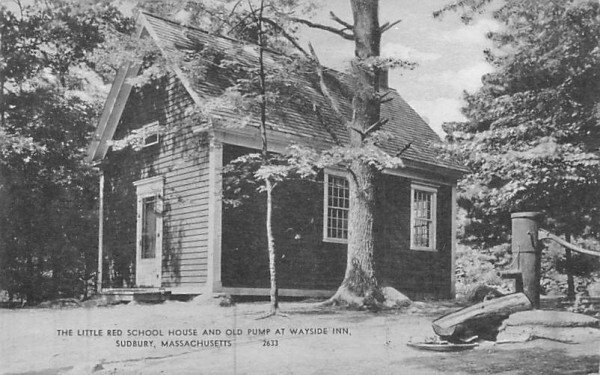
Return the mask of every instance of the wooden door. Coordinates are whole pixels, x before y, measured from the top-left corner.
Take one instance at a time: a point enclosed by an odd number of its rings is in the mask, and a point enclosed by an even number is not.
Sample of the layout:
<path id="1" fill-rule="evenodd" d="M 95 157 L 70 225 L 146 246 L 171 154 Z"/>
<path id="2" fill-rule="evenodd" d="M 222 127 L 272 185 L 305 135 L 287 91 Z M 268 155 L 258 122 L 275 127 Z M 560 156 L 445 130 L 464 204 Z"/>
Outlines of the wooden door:
<path id="1" fill-rule="evenodd" d="M 138 190 L 137 213 L 136 279 L 136 287 L 161 287 L 162 241 L 162 213 L 163 209 L 162 198 L 162 180 L 156 181 L 141 181 L 137 184 Z"/>

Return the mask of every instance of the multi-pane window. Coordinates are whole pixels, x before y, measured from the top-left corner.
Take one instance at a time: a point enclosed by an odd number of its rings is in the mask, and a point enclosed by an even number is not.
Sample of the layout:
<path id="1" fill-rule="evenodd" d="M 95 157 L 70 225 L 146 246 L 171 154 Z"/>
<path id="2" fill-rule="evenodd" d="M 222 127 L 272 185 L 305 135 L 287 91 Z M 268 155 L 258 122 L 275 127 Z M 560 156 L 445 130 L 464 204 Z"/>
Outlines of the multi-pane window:
<path id="1" fill-rule="evenodd" d="M 158 219 L 156 203 L 157 200 L 155 196 L 150 196 L 142 199 L 142 222 L 141 245 L 141 258 L 145 259 L 150 258 L 154 258 L 156 254 L 157 218 Z"/>
<path id="2" fill-rule="evenodd" d="M 348 236 L 348 224 L 349 202 L 349 188 L 348 181 L 344 176 L 325 173 L 324 222 L 324 239 L 325 241 L 346 243 Z"/>
<path id="3" fill-rule="evenodd" d="M 437 189 L 426 186 L 413 185 L 411 188 L 411 248 L 417 250 L 435 250 L 436 211 L 436 197 Z"/>

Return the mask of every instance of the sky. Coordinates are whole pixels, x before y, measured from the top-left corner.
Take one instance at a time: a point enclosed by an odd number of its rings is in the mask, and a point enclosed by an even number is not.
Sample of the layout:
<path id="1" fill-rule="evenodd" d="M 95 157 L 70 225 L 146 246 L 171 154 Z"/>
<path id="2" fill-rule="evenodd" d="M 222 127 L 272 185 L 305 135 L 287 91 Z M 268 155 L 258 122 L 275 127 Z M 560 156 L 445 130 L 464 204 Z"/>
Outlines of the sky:
<path id="1" fill-rule="evenodd" d="M 430 125 L 440 135 L 444 134 L 441 128 L 443 122 L 465 120 L 460 111 L 463 91 L 473 92 L 481 87 L 481 76 L 492 71 L 492 67 L 485 62 L 483 50 L 491 45 L 484 35 L 490 31 L 497 30 L 500 26 L 488 17 L 482 16 L 469 25 L 464 25 L 460 20 L 458 14 L 448 13 L 441 19 L 433 19 L 432 12 L 442 7 L 446 0 L 380 0 L 380 24 L 399 19 L 403 21 L 382 36 L 382 55 L 397 57 L 417 62 L 418 66 L 413 71 L 397 69 L 390 72 L 389 85 L 397 90 L 400 94 Z M 341 70 L 347 67 L 354 52 L 353 43 L 326 31 L 314 30 L 302 30 L 306 42 L 310 40 L 324 65 Z M 328 0 L 313 20 L 333 26 L 338 25 L 329 19 L 330 10 L 342 19 L 352 21 L 350 0 Z"/>

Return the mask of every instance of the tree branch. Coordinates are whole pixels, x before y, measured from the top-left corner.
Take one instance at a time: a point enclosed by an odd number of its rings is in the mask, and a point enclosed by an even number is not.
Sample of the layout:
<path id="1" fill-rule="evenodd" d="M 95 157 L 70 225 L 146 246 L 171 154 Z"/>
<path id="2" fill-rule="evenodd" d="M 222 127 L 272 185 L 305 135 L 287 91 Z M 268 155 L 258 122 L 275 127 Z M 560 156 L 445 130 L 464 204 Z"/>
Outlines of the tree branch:
<path id="1" fill-rule="evenodd" d="M 290 43 L 306 57 L 310 57 L 309 53 L 301 46 L 295 38 L 291 35 L 280 25 L 275 21 L 263 16 L 262 20 L 270 25 L 279 31 Z M 250 13 L 247 15 L 229 30 L 228 34 L 232 32 L 236 28 L 246 19 L 251 16 L 257 21 L 256 10 L 255 11 L 249 2 Z"/>
<path id="2" fill-rule="evenodd" d="M 331 19 L 339 23 L 340 24 L 346 28 L 343 30 L 353 30 L 353 25 L 345 21 L 344 21 L 334 14 L 333 11 L 330 11 L 330 15 Z"/>
<path id="3" fill-rule="evenodd" d="M 329 91 L 324 78 L 323 67 L 321 64 L 311 43 L 309 41 L 309 49 L 313 59 L 316 64 L 317 69 L 317 74 L 319 78 L 319 82 L 321 91 L 323 95 L 327 100 L 334 111 L 335 114 L 339 121 L 343 124 L 347 122 L 338 105 L 333 97 Z"/>
<path id="4" fill-rule="evenodd" d="M 382 34 L 390 29 L 394 26 L 401 22 L 401 20 L 397 20 L 391 23 L 389 22 L 387 22 L 380 27 L 380 34 Z"/>
<path id="5" fill-rule="evenodd" d="M 392 98 L 386 98 L 391 92 L 392 94 L 392 90 L 388 90 L 388 91 L 381 95 L 379 95 L 379 100 L 380 104 L 386 103 L 391 101 L 394 99 Z"/>
<path id="6" fill-rule="evenodd" d="M 410 148 L 412 144 L 412 142 L 410 142 L 404 146 L 395 156 L 398 157 L 400 156 Z"/>
<path id="7" fill-rule="evenodd" d="M 346 32 L 346 29 L 337 29 L 337 28 L 325 25 L 314 23 L 311 21 L 300 18 L 293 17 L 289 19 L 292 20 L 291 21 L 306 25 L 312 28 L 315 28 L 331 32 L 340 36 L 348 40 L 354 40 L 354 34 Z"/>
<path id="8" fill-rule="evenodd" d="M 16 5 L 17 5 L 19 9 L 20 19 L 22 22 L 23 18 L 23 6 L 21 0 L 13 0 Z"/>
<path id="9" fill-rule="evenodd" d="M 361 135 L 361 139 L 363 139 L 365 138 L 365 134 L 362 129 L 359 128 L 351 125 L 347 127 Z"/>
<path id="10" fill-rule="evenodd" d="M 352 177 L 356 184 L 360 186 L 358 178 L 355 172 L 350 168 L 346 168 L 346 169 Z"/>
<path id="11" fill-rule="evenodd" d="M 363 140 L 371 133 L 378 130 L 383 126 L 389 122 L 389 119 L 385 118 L 379 120 L 367 129 L 363 131 L 363 130 L 357 127 L 353 126 L 348 126 L 348 128 L 355 131 L 361 135 L 361 139 Z"/>
<path id="12" fill-rule="evenodd" d="M 258 19 L 256 15 L 256 11 L 253 9 L 252 4 L 250 1 L 250 0 L 247 1 L 250 11 L 250 15 L 252 15 L 254 19 L 254 20 L 258 22 Z M 265 8 L 261 8 L 261 10 L 263 9 Z"/>
<path id="13" fill-rule="evenodd" d="M 235 11 L 239 5 L 240 5 L 243 0 L 238 0 L 234 6 L 233 6 L 231 11 L 229 15 L 229 18 L 233 17 L 233 16 L 235 13 Z"/>
<path id="14" fill-rule="evenodd" d="M 284 30 L 283 27 L 276 22 L 268 18 L 263 18 L 263 20 L 275 28 L 297 49 L 306 57 L 310 57 L 310 54 L 303 48 L 302 47 L 295 38 Z"/>
<path id="15" fill-rule="evenodd" d="M 367 136 L 371 133 L 379 129 L 390 121 L 386 118 L 382 118 L 372 125 L 366 130 L 365 130 L 363 134 L 365 138 Z"/>
<path id="16" fill-rule="evenodd" d="M 338 146 L 343 146 L 342 142 L 340 140 L 332 127 L 325 121 L 321 112 L 319 108 L 316 104 L 313 104 L 313 109 L 316 114 L 317 117 L 320 122 L 330 135 L 334 141 L 334 143 Z"/>
<path id="17" fill-rule="evenodd" d="M 253 13 L 249 13 L 242 18 L 234 25 L 230 27 L 226 34 L 229 35 L 234 30 L 238 27 L 247 19 L 252 15 L 253 15 Z"/>

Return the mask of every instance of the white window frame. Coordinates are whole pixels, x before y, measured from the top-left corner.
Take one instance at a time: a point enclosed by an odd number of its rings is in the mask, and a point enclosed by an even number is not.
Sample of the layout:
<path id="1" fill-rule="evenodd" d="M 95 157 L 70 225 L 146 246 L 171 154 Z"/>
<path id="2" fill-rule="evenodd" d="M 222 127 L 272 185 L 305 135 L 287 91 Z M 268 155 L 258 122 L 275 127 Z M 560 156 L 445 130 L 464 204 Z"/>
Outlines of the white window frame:
<path id="1" fill-rule="evenodd" d="M 160 129 L 158 120 L 150 123 L 143 125 L 140 130 L 142 137 L 142 148 L 149 147 L 158 144 L 160 141 Z M 154 135 L 156 136 L 156 140 L 151 142 L 146 143 L 146 139 Z"/>
<path id="2" fill-rule="evenodd" d="M 347 173 L 341 171 L 330 169 L 325 169 L 324 174 L 324 189 L 323 200 L 323 241 L 333 243 L 347 244 L 349 239 L 345 238 L 330 237 L 328 236 L 329 208 L 328 202 L 329 200 L 329 175 L 334 176 L 339 178 L 343 178 L 347 179 Z"/>
<path id="3" fill-rule="evenodd" d="M 410 250 L 429 251 L 437 251 L 436 245 L 437 225 L 437 200 L 438 188 L 434 186 L 411 182 L 410 203 Z M 415 217 L 415 191 L 420 191 L 432 194 L 431 203 L 431 219 L 432 223 L 429 246 L 416 246 L 415 243 L 414 233 Z"/>

